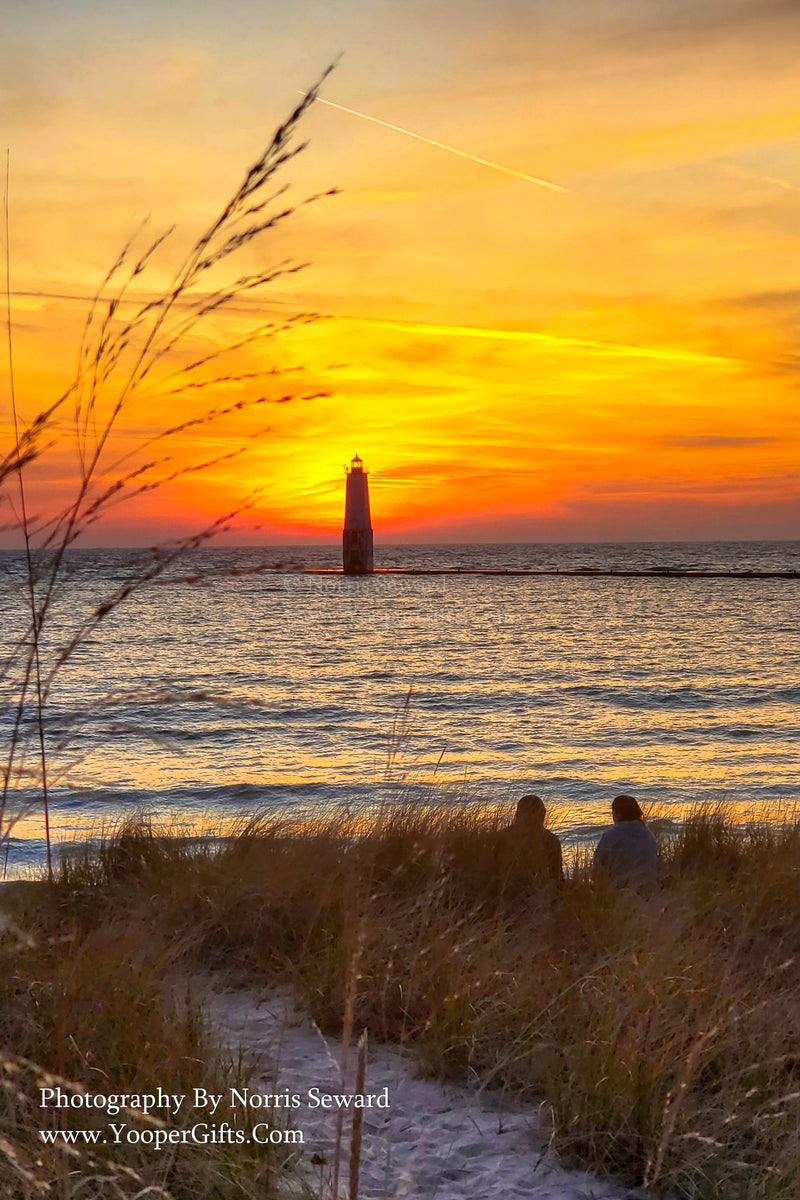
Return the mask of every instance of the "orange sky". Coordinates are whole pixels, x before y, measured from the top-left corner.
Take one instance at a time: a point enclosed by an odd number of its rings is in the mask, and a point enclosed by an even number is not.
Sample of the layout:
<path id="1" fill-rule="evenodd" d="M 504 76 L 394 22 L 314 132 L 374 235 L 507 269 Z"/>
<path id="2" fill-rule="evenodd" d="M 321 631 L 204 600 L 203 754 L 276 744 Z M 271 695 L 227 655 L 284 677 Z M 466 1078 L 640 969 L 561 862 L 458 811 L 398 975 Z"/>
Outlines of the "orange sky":
<path id="1" fill-rule="evenodd" d="M 134 544 L 196 528 L 260 490 L 231 537 L 238 542 L 316 540 L 339 532 L 343 505 L 342 464 L 358 451 L 370 469 L 377 541 L 647 540 L 798 537 L 800 488 L 797 386 L 800 297 L 800 98 L 796 77 L 800 8 L 777 0 L 677 3 L 619 0 L 464 0 L 436 5 L 409 0 L 194 3 L 71 3 L 35 0 L 4 13 L 0 126 L 10 150 L 12 308 L 19 408 L 29 419 L 70 381 L 88 298 L 140 219 L 150 213 L 154 231 L 178 221 L 175 252 L 211 218 L 307 84 L 343 49 L 344 57 L 322 91 L 326 99 L 566 190 L 550 190 L 326 105 L 316 105 L 303 123 L 311 145 L 287 171 L 295 198 L 336 185 L 342 193 L 311 206 L 240 257 L 243 272 L 290 255 L 313 264 L 192 335 L 176 365 L 291 311 L 319 311 L 329 318 L 238 353 L 230 370 L 249 374 L 273 365 L 305 368 L 269 385 L 275 395 L 329 392 L 328 397 L 263 407 L 173 439 L 170 470 L 246 445 L 243 456 L 144 496 L 91 530 L 93 544 Z M 164 380 L 156 379 L 123 411 L 108 466 L 162 428 L 202 410 L 265 393 L 261 380 L 164 398 Z M 75 478 L 75 456 L 67 419 L 30 483 L 39 512 L 66 499 Z M 139 294 L 165 281 L 174 259 L 166 249 Z M 0 424 L 10 434 L 6 374 Z"/>

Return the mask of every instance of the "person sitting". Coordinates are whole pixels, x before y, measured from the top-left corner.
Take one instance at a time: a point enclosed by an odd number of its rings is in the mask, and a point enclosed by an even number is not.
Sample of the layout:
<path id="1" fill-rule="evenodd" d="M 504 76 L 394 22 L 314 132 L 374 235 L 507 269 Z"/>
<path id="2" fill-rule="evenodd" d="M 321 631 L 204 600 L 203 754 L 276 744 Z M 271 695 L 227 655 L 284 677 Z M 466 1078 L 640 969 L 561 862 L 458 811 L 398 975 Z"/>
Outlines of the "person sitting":
<path id="1" fill-rule="evenodd" d="M 595 851 L 593 861 L 594 866 L 604 871 L 611 880 L 617 884 L 645 888 L 653 886 L 657 880 L 659 860 L 657 843 L 652 833 L 645 824 L 642 810 L 634 797 L 623 794 L 616 797 L 612 804 L 613 826 L 603 832 Z"/>
<path id="2" fill-rule="evenodd" d="M 541 848 L 538 857 L 546 875 L 558 883 L 563 880 L 562 848 L 559 838 L 553 833 L 545 828 L 546 808 L 540 797 L 536 795 L 525 795 L 518 802 L 512 829 L 533 841 Z"/>

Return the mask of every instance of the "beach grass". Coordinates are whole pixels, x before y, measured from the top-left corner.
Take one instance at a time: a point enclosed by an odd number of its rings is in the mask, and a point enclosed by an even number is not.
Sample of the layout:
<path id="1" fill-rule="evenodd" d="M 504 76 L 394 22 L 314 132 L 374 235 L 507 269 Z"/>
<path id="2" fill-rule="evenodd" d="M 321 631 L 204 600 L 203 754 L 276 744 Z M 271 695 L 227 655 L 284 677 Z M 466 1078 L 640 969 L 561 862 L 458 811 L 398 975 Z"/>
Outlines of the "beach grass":
<path id="1" fill-rule="evenodd" d="M 244 824 L 234 837 L 202 843 L 162 837 L 143 822 L 124 827 L 93 850 L 65 860 L 49 899 L 79 940 L 118 922 L 130 949 L 144 940 L 184 971 L 216 969 L 243 983 L 291 985 L 321 1027 L 340 1032 L 344 1013 L 358 1031 L 412 1048 L 421 1073 L 544 1101 L 562 1159 L 671 1196 L 766 1200 L 797 1196 L 800 1154 L 800 820 L 789 814 L 783 823 L 737 827 L 725 810 L 697 812 L 663 842 L 661 886 L 646 896 L 593 877 L 588 857 L 576 855 L 561 886 L 549 880 L 534 837 L 509 828 L 509 815 L 470 807 L 397 807 L 370 814 L 333 816 L 305 826 L 270 816 Z"/>
<path id="2" fill-rule="evenodd" d="M 140 920 L 101 902 L 88 919 L 78 919 L 62 906 L 61 898 L 47 884 L 15 883 L 0 891 L 0 1152 L 0 1197 L 10 1200 L 132 1200 L 144 1196 L 170 1200 L 192 1200 L 200 1196 L 223 1200 L 264 1200 L 276 1194 L 280 1182 L 285 1196 L 293 1179 L 284 1145 L 202 1141 L 225 1121 L 249 1135 L 252 1122 L 249 1111 L 229 1106 L 229 1088 L 247 1084 L 250 1075 L 242 1062 L 223 1056 L 208 1038 L 199 1010 L 181 973 L 182 943 L 148 934 Z M 157 1106 L 146 1113 L 137 1097 L 157 1094 L 159 1090 L 187 1098 L 177 1113 Z M 197 1087 L 225 1096 L 212 1118 L 189 1107 Z M 118 1098 L 120 1106 L 86 1107 L 86 1095 Z M 46 1144 L 41 1132 L 65 1131 L 78 1141 Z M 86 1144 L 81 1131 L 99 1131 L 98 1142 Z M 196 1137 L 187 1132 L 201 1123 Z"/>

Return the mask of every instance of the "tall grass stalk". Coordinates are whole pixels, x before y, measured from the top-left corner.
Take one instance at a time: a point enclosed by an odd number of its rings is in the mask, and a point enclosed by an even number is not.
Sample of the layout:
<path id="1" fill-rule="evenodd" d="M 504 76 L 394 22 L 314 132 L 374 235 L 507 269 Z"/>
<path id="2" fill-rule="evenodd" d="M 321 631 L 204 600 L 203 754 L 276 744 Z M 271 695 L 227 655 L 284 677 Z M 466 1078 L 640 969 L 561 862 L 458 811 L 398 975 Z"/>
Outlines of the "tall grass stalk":
<path id="1" fill-rule="evenodd" d="M 19 498 L 19 525 L 23 538 L 25 554 L 27 594 L 30 616 L 31 653 L 26 660 L 18 701 L 18 721 L 24 708 L 32 669 L 34 676 L 43 809 L 45 826 L 47 876 L 52 882 L 52 853 L 50 829 L 47 765 L 44 735 L 44 711 L 40 646 L 40 620 L 36 600 L 30 526 L 26 498 L 23 456 L 21 452 L 20 422 L 17 407 L 11 312 L 10 235 L 10 150 L 7 150 L 4 190 L 6 324 L 9 387 L 14 439 L 14 455 Z M 2 836 L 10 772 L 13 759 L 9 755 L 3 775 L 3 788 L 0 803 L 0 840 Z"/>
<path id="2" fill-rule="evenodd" d="M 352 1122 L 349 1173 L 349 1200 L 358 1200 L 360 1164 L 362 1144 L 363 1122 L 363 1108 L 354 1108 L 352 1115 Z M 357 1063 L 355 1083 L 355 1093 L 362 1096 L 365 1090 L 366 1066 L 368 1039 L 368 1034 L 366 1028 L 360 1036 L 357 1046 Z"/>
<path id="3" fill-rule="evenodd" d="M 308 263 L 284 258 L 263 269 L 248 272 L 236 267 L 237 255 L 281 226 L 301 208 L 336 192 L 335 187 L 291 204 L 283 201 L 288 185 L 275 185 L 276 178 L 306 146 L 297 139 L 298 128 L 327 75 L 327 70 L 286 119 L 219 212 L 178 263 L 164 291 L 136 295 L 160 254 L 167 251 L 172 228 L 143 241 L 144 228 L 126 245 L 102 281 L 90 305 L 83 329 L 74 379 L 61 396 L 26 426 L 19 419 L 14 376 L 7 157 L 5 208 L 6 240 L 6 309 L 14 443 L 0 458 L 0 490 L 16 486 L 19 506 L 15 521 L 24 551 L 27 624 L 0 664 L 0 685 L 13 700 L 2 771 L 0 841 L 7 840 L 19 813 L 11 811 L 10 800 L 20 784 L 34 778 L 42 799 L 48 872 L 52 874 L 51 799 L 52 749 L 47 734 L 47 712 L 55 683 L 78 649 L 121 606 L 227 528 L 252 501 L 252 497 L 191 535 L 153 547 L 57 642 L 47 640 L 55 601 L 68 592 L 71 575 L 68 553 L 83 535 L 120 505 L 200 471 L 207 471 L 243 452 L 246 442 L 210 459 L 174 467 L 167 448 L 183 436 L 260 406 L 314 399 L 324 394 L 293 384 L 242 399 L 227 399 L 233 389 L 285 374 L 277 367 L 251 372 L 236 363 L 243 350 L 315 319 L 315 314 L 302 312 L 255 328 L 231 341 L 193 352 L 191 341 L 208 321 L 230 311 L 235 302 L 303 269 Z M 32 513 L 28 471 L 64 440 L 56 426 L 68 416 L 78 467 L 76 490 L 55 512 Z M 146 438 L 135 451 L 115 445 L 121 418 L 136 403 L 155 396 L 169 404 L 219 393 L 227 398 L 172 420 Z M 38 748 L 38 766 L 34 769 L 27 758 L 31 709 Z M 184 361 L 174 367 L 176 352 L 184 351 Z"/>

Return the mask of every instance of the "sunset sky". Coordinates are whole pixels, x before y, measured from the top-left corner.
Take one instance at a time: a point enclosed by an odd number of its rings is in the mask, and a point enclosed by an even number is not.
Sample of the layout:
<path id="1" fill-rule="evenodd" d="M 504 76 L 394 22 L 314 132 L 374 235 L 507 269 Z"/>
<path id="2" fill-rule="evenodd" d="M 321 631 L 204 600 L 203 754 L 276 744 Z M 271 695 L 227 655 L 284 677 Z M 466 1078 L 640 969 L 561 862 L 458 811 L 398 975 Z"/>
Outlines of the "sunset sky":
<path id="1" fill-rule="evenodd" d="M 18 405 L 29 420 L 71 381 L 88 298 L 144 216 L 155 233 L 177 221 L 173 255 L 210 221 L 306 88 L 341 54 L 321 96 L 364 117 L 318 102 L 302 122 L 310 146 L 286 171 L 292 198 L 339 187 L 241 255 L 245 272 L 289 256 L 312 264 L 191 335 L 186 355 L 234 340 L 262 322 L 313 309 L 327 318 L 240 352 L 230 371 L 249 374 L 273 365 L 305 368 L 269 385 L 275 395 L 329 392 L 328 396 L 245 411 L 175 440 L 173 467 L 203 461 L 245 444 L 243 456 L 147 494 L 91 530 L 91 544 L 140 544 L 200 527 L 260 489 L 229 541 L 321 541 L 341 529 L 344 463 L 358 451 L 370 470 L 376 541 L 596 541 L 800 537 L 800 84 L 800 5 L 791 0 L 285 0 L 2 1 L 0 52 L 0 150 L 9 147 L 12 299 Z M 197 395 L 162 397 L 145 389 L 121 414 L 115 456 L 200 410 Z M 66 419 L 32 483 L 40 509 L 64 501 L 75 481 L 75 456 Z M 262 381 L 213 388 L 201 404 L 221 406 L 264 393 Z M 173 264 L 168 243 L 139 295 L 165 281 Z M 8 374 L 3 357 L 0 423 L 9 437 Z"/>

